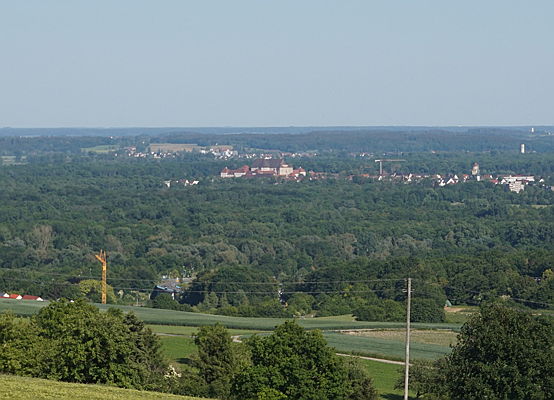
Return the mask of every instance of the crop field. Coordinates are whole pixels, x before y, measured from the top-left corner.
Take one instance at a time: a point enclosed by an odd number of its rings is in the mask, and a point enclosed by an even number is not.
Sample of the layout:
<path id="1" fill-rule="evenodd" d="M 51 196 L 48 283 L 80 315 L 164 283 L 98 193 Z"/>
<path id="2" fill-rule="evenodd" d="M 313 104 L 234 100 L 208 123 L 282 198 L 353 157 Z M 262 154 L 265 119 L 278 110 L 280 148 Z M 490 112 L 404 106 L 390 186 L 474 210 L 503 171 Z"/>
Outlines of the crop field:
<path id="1" fill-rule="evenodd" d="M 378 390 L 380 395 L 380 399 L 386 399 L 391 400 L 398 399 L 402 399 L 402 392 L 393 387 L 402 374 L 401 370 L 401 366 L 383 363 L 376 361 L 359 359 L 360 365 L 366 368 L 373 380 L 375 385 Z M 196 352 L 196 347 L 190 337 L 182 336 L 160 336 L 162 344 L 162 349 L 167 358 L 173 362 L 176 367 L 180 364 L 184 364 L 188 358 Z"/>
<path id="2" fill-rule="evenodd" d="M 141 391 L 117 388 L 101 385 L 89 385 L 69 383 L 65 383 L 41 379 L 22 377 L 7 375 L 0 375 L 0 396 L 7 399 L 16 400 L 42 399 L 63 400 L 85 399 L 90 400 L 201 400 L 193 397 L 171 395 L 162 393 Z"/>
<path id="3" fill-rule="evenodd" d="M 395 339 L 379 337 L 371 337 L 345 334 L 333 332 L 324 332 L 324 336 L 330 346 L 334 347 L 339 353 L 349 353 L 394 360 L 404 360 L 405 343 L 402 339 Z M 162 347 L 167 357 L 178 362 L 184 361 L 178 359 L 187 357 L 194 353 L 196 348 L 194 344 L 193 340 L 190 336 L 182 335 L 168 336 L 163 334 L 160 336 L 162 343 Z M 445 345 L 426 343 L 411 342 L 411 357 L 414 359 L 424 359 L 431 360 L 439 358 L 450 352 L 450 347 Z"/>
<path id="4" fill-rule="evenodd" d="M 411 330 L 411 342 L 413 343 L 434 344 L 444 346 L 454 345 L 457 341 L 457 333 L 450 330 Z M 403 341 L 405 337 L 405 330 L 394 329 L 389 329 L 385 330 L 372 330 L 350 331 L 346 331 L 341 333 L 355 336 L 379 338 L 397 341 Z"/>
<path id="5" fill-rule="evenodd" d="M 405 345 L 403 341 L 372 337 L 355 336 L 333 332 L 324 332 L 324 336 L 330 346 L 332 346 L 340 352 L 364 355 L 395 360 L 404 360 Z M 415 359 L 436 359 L 441 357 L 450 352 L 450 348 L 447 346 L 432 344 L 419 343 L 411 343 L 410 350 L 411 357 Z"/>
<path id="6" fill-rule="evenodd" d="M 405 343 L 401 341 L 395 340 L 366 337 L 353 336 L 329 332 L 325 332 L 324 336 L 330 346 L 332 346 L 339 352 L 370 356 L 387 359 L 398 360 L 404 360 Z M 168 358 L 179 361 L 179 358 L 187 357 L 194 352 L 196 348 L 191 337 L 187 336 L 160 336 L 162 343 L 163 350 Z M 449 353 L 451 348 L 445 346 L 412 342 L 410 351 L 413 359 L 426 359 L 431 360 L 439 358 Z"/>
<path id="7" fill-rule="evenodd" d="M 110 307 L 114 307 L 126 312 L 133 312 L 141 319 L 149 324 L 161 325 L 194 326 L 211 325 L 219 323 L 229 328 L 267 331 L 272 330 L 278 325 L 283 323 L 286 319 L 280 318 L 262 318 L 234 317 L 178 311 L 130 306 L 106 305 L 95 304 L 100 308 L 104 310 Z M 340 316 L 338 317 L 297 319 L 298 323 L 306 329 L 336 330 L 357 329 L 390 329 L 401 328 L 405 325 L 400 322 L 379 322 L 353 321 Z M 8 300 L 0 300 L 0 312 L 4 310 L 10 310 L 19 315 L 33 315 L 42 307 L 48 304 L 48 302 L 39 302 Z M 460 324 L 428 323 L 412 323 L 413 329 L 444 329 L 459 330 Z"/>
<path id="8" fill-rule="evenodd" d="M 158 333 L 172 335 L 178 335 L 191 336 L 198 331 L 198 327 L 188 326 L 161 325 L 147 325 L 153 332 Z M 228 329 L 229 333 L 233 336 L 238 336 L 251 335 L 257 333 L 262 333 L 267 331 L 258 330 L 238 329 Z"/>
<path id="9" fill-rule="evenodd" d="M 472 314 L 478 311 L 478 307 L 472 306 L 465 306 L 461 307 L 449 307 L 445 308 L 445 318 L 447 323 L 451 323 L 462 324 L 466 322 Z"/>

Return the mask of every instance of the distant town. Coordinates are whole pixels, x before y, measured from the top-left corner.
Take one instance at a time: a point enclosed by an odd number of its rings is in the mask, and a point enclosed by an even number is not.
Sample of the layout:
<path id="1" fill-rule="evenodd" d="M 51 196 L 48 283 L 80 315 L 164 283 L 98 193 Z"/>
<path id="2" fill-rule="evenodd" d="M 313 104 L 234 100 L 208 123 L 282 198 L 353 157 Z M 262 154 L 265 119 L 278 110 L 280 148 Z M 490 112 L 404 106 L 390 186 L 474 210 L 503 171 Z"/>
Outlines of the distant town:
<path id="1" fill-rule="evenodd" d="M 389 173 L 383 171 L 379 174 L 372 174 L 366 173 L 360 174 L 342 175 L 337 173 L 319 172 L 311 170 L 307 171 L 301 167 L 296 168 L 291 164 L 280 158 L 263 158 L 254 160 L 251 166 L 245 165 L 237 169 L 223 168 L 218 177 L 225 179 L 238 178 L 243 179 L 272 178 L 284 181 L 297 181 L 307 180 L 311 181 L 331 179 L 344 179 L 352 181 L 364 179 L 382 182 L 388 182 L 408 184 L 418 183 L 431 180 L 436 187 L 441 187 L 472 182 L 488 182 L 495 185 L 502 185 L 512 192 L 521 193 L 528 185 L 541 187 L 548 190 L 554 190 L 554 186 L 546 186 L 544 178 L 537 178 L 532 175 L 504 175 L 480 174 L 479 163 L 474 163 L 470 173 L 452 174 Z M 168 188 L 175 186 L 194 186 L 200 184 L 201 180 L 193 179 L 180 179 L 178 180 L 166 180 L 162 183 Z"/>

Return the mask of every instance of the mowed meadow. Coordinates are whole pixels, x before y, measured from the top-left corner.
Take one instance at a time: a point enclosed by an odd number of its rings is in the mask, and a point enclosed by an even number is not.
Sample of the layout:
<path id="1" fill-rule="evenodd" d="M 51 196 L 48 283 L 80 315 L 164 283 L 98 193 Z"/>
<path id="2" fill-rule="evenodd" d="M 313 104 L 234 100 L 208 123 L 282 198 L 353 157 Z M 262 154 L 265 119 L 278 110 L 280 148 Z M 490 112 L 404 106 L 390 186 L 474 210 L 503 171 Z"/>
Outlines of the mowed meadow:
<path id="1" fill-rule="evenodd" d="M 199 398 L 166 394 L 157 392 L 151 392 L 117 388 L 113 387 L 95 384 L 79 384 L 60 382 L 49 380 L 6 375 L 0 375 L 0 396 L 3 398 L 8 398 L 12 400 L 46 399 L 67 400 L 81 399 L 94 400 L 200 400 Z"/>

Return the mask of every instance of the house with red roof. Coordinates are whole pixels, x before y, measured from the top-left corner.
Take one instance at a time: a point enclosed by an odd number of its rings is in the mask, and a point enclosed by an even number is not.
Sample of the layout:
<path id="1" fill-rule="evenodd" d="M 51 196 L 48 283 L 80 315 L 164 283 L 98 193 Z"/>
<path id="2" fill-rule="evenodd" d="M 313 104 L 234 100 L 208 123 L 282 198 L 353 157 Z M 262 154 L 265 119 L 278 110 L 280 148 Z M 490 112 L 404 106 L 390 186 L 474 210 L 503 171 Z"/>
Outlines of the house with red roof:
<path id="1" fill-rule="evenodd" d="M 21 298 L 24 300 L 42 301 L 44 301 L 41 297 L 37 296 L 29 295 L 25 295 Z"/>

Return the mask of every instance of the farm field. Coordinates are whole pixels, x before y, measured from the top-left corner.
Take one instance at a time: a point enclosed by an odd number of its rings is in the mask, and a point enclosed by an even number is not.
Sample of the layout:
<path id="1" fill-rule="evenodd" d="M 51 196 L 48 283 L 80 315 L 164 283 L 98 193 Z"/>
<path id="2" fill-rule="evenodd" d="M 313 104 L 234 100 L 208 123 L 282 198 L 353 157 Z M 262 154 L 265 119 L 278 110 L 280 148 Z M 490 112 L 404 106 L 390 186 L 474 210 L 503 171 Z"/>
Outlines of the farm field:
<path id="1" fill-rule="evenodd" d="M 462 324 L 466 322 L 473 313 L 478 312 L 479 307 L 473 306 L 465 306 L 461 307 L 449 307 L 445 308 L 445 318 L 447 323 L 451 323 Z"/>
<path id="2" fill-rule="evenodd" d="M 432 344 L 446 346 L 454 345 L 457 340 L 457 333 L 449 330 L 411 330 L 411 342 L 414 343 Z M 397 330 L 390 329 L 385 330 L 371 330 L 349 331 L 341 332 L 341 333 L 354 336 L 379 338 L 397 341 L 403 341 L 405 337 L 405 330 L 395 329 Z"/>
<path id="3" fill-rule="evenodd" d="M 369 337 L 349 335 L 335 332 L 324 332 L 324 336 L 330 346 L 334 347 L 340 352 L 363 355 L 394 360 L 404 360 L 405 345 L 403 340 L 396 340 L 374 337 Z M 436 359 L 441 357 L 450 352 L 449 346 L 412 342 L 410 348 L 411 359 Z"/>
<path id="4" fill-rule="evenodd" d="M 394 400 L 402 398 L 402 392 L 393 388 L 395 383 L 401 376 L 401 367 L 397 365 L 388 364 L 376 361 L 359 359 L 360 364 L 367 369 L 370 375 L 373 379 L 374 383 L 380 394 L 380 399 Z M 184 364 L 186 359 L 196 352 L 196 347 L 190 337 L 182 336 L 161 336 L 162 348 L 166 357 L 177 364 Z"/>
<path id="5" fill-rule="evenodd" d="M 41 399 L 58 400 L 72 400 L 76 399 L 101 400 L 197 400 L 197 398 L 159 393 L 117 388 L 101 385 L 91 385 L 68 383 L 47 380 L 34 378 L 21 377 L 8 375 L 0 375 L 0 397 L 15 400 Z"/>
<path id="6" fill-rule="evenodd" d="M 104 310 L 111 307 L 118 308 L 125 312 L 134 312 L 137 316 L 148 324 L 163 325 L 196 326 L 208 325 L 219 323 L 231 329 L 266 330 L 272 330 L 278 325 L 283 323 L 286 319 L 282 318 L 264 318 L 234 317 L 159 309 L 130 306 L 108 305 L 94 304 Z M 353 321 L 341 316 L 337 317 L 297 319 L 298 323 L 306 329 L 336 330 L 355 329 L 387 329 L 402 328 L 405 324 L 401 322 L 379 322 Z M 19 315 L 31 315 L 37 312 L 42 307 L 48 304 L 48 302 L 28 302 L 12 300 L 0 300 L 0 312 L 4 310 L 10 310 Z M 460 324 L 430 323 L 412 323 L 413 329 L 449 329 L 456 330 L 460 329 Z"/>
<path id="7" fill-rule="evenodd" d="M 190 326 L 161 325 L 147 325 L 153 332 L 162 334 L 192 336 L 198 329 L 198 327 Z M 267 331 L 258 330 L 240 329 L 228 329 L 229 333 L 234 336 L 251 335 L 257 333 L 262 333 Z"/>
<path id="8" fill-rule="evenodd" d="M 376 337 L 372 337 L 357 335 L 352 335 L 333 332 L 324 332 L 324 336 L 328 343 L 341 353 L 349 353 L 393 360 L 404 360 L 405 345 L 403 339 Z M 187 335 L 171 336 L 160 336 L 166 356 L 171 359 L 178 360 L 178 358 L 186 357 L 195 351 L 195 347 L 191 335 L 193 333 Z M 426 359 L 430 360 L 439 358 L 450 352 L 450 346 L 445 344 L 421 343 L 415 341 L 411 343 L 411 354 L 413 359 Z M 435 331 L 430 331 L 431 338 Z M 440 337 L 441 333 L 439 333 L 439 340 L 445 340 Z"/>
<path id="9" fill-rule="evenodd" d="M 350 335 L 334 332 L 335 330 L 368 329 L 380 330 L 404 328 L 402 323 L 352 321 L 342 316 L 335 319 L 331 317 L 325 318 L 299 319 L 299 324 L 308 329 L 321 329 L 330 345 L 336 348 L 339 352 L 352 353 L 390 359 L 402 360 L 404 355 L 404 339 L 400 332 L 394 338 L 368 337 Z M 286 319 L 232 317 L 137 307 L 123 306 L 97 305 L 102 309 L 115 307 L 127 312 L 132 311 L 141 319 L 153 326 L 155 332 L 173 335 L 191 336 L 198 326 L 220 323 L 230 329 L 233 335 L 248 335 L 262 331 L 271 331 L 276 326 L 283 323 Z M 430 359 L 437 359 L 450 351 L 449 344 L 421 343 L 415 341 L 411 344 L 413 358 Z M 0 300 L 0 311 L 10 310 L 19 315 L 32 315 L 49 302 L 24 302 L 12 300 Z M 447 329 L 456 330 L 460 328 L 458 324 L 413 324 L 414 329 L 433 329 L 438 335 L 428 334 L 429 337 L 444 335 L 439 329 Z"/>
<path id="10" fill-rule="evenodd" d="M 378 391 L 380 399 L 389 400 L 403 400 L 403 391 L 394 388 L 396 382 L 402 375 L 402 370 L 400 366 L 396 365 L 387 364 L 375 361 L 367 360 L 360 360 L 360 363 L 366 368 L 373 380 L 374 384 Z M 415 399 L 414 393 L 410 393 L 410 399 Z"/>

